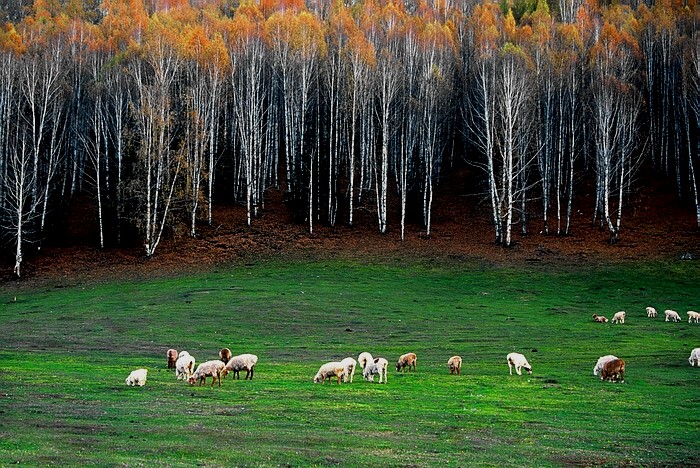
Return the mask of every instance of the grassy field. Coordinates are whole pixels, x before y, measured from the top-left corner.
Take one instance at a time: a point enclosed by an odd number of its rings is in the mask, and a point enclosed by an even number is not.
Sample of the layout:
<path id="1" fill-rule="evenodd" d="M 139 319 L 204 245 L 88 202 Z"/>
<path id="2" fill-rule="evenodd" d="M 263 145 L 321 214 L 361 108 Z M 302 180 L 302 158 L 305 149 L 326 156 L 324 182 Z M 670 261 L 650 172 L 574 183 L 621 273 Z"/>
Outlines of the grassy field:
<path id="1" fill-rule="evenodd" d="M 561 269 L 543 266 L 505 268 L 455 262 L 308 262 L 276 260 L 186 277 L 44 287 L 31 290 L 5 286 L 0 292 L 0 464 L 48 465 L 237 466 L 245 465 L 516 466 L 607 465 L 700 466 L 700 369 L 687 364 L 692 347 L 700 347 L 700 325 L 646 318 L 646 305 L 679 310 L 698 309 L 700 268 L 697 262 L 658 264 L 615 265 Z M 165 351 L 171 347 L 188 351 L 200 362 L 215 358 L 220 347 L 259 355 L 254 381 L 224 379 L 222 388 L 188 386 L 166 369 Z M 311 381 L 320 364 L 364 352 L 387 358 L 392 366 L 400 354 L 413 350 L 419 356 L 417 373 L 398 374 L 392 367 L 386 385 L 364 382 L 357 373 L 354 384 L 315 385 Z M 603 354 L 615 354 L 628 362 L 625 384 L 602 382 L 591 374 L 594 363 Z M 533 375 L 509 376 L 504 356 L 513 350 L 525 353 L 533 367 Z M 628 311 L 626 325 L 593 324 L 591 313 L 610 316 L 619 309 Z M 143 387 L 127 387 L 124 382 L 131 369 L 148 368 L 148 384 Z M 455 353 L 465 358 L 462 376 L 450 376 L 445 362 Z"/>

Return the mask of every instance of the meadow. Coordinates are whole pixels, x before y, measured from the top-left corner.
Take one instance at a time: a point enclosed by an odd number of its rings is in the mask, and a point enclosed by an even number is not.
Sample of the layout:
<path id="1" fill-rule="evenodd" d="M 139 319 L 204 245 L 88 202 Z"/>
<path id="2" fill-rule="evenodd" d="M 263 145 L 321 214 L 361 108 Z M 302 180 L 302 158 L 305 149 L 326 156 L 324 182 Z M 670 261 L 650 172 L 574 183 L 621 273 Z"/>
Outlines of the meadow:
<path id="1" fill-rule="evenodd" d="M 205 466 L 566 466 L 700 466 L 697 442 L 700 435 L 700 368 L 688 364 L 689 352 L 700 345 L 700 325 L 687 323 L 686 310 L 699 310 L 698 262 L 641 263 L 558 267 L 542 265 L 507 267 L 453 260 L 304 261 L 277 259 L 232 266 L 194 275 L 33 286 L 4 285 L 0 291 L 0 465 Z M 225 379 L 221 387 L 187 385 L 166 368 L 166 349 L 187 350 L 200 362 L 216 358 L 220 347 L 260 356 L 253 381 Z M 352 384 L 313 384 L 312 379 L 321 363 L 357 355 L 364 350 L 388 359 L 392 367 L 399 355 L 411 351 L 419 355 L 416 373 L 398 373 L 391 367 L 386 385 L 363 381 L 358 371 Z M 625 384 L 602 382 L 591 373 L 598 356 L 615 353 L 627 362 Z M 513 350 L 524 353 L 533 367 L 533 375 L 509 375 L 504 356 Z M 124 378 L 139 366 L 150 370 L 145 387 L 127 387 Z M 592 323 L 593 312 L 611 317 L 618 310 L 628 311 L 625 325 Z M 449 375 L 446 362 L 454 353 L 463 356 L 462 376 Z M 662 316 L 665 308 L 677 309 L 686 322 L 665 323 Z M 660 318 L 648 319 L 644 308 L 650 304 L 660 310 Z"/>

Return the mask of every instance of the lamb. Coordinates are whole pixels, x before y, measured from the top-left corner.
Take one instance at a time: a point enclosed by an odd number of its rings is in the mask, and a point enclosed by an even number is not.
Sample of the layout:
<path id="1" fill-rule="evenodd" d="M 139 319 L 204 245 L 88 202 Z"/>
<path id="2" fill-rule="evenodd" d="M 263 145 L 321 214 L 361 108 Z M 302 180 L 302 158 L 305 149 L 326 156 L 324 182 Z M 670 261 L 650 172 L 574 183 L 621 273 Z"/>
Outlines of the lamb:
<path id="1" fill-rule="evenodd" d="M 603 323 L 607 323 L 608 321 L 608 319 L 604 316 L 603 316 L 595 314 L 592 315 L 594 322 Z"/>
<path id="2" fill-rule="evenodd" d="M 517 374 L 522 376 L 521 369 L 525 369 L 528 373 L 528 374 L 532 374 L 532 368 L 523 354 L 513 352 L 507 355 L 507 361 L 509 368 L 509 374 L 512 375 L 512 369 L 514 366 Z"/>
<path id="3" fill-rule="evenodd" d="M 229 348 L 222 348 L 219 352 L 219 358 L 222 362 L 226 363 L 231 359 L 232 355 L 232 354 Z"/>
<path id="4" fill-rule="evenodd" d="M 374 375 L 379 375 L 379 383 L 388 383 L 387 377 L 388 361 L 384 358 L 376 358 L 372 361 L 369 361 L 363 371 L 363 376 L 366 381 L 374 382 Z"/>
<path id="5" fill-rule="evenodd" d="M 616 356 L 612 355 L 607 355 L 599 358 L 596 364 L 593 369 L 593 375 L 596 376 L 599 374 L 605 364 L 606 363 L 613 360 L 618 359 Z"/>
<path id="6" fill-rule="evenodd" d="M 700 313 L 693 311 L 687 311 L 688 317 L 688 323 L 700 323 Z"/>
<path id="7" fill-rule="evenodd" d="M 681 320 L 680 316 L 679 315 L 676 311 L 672 310 L 668 309 L 670 310 L 665 310 L 664 315 L 665 313 L 665 321 L 667 322 L 671 321 L 676 322 L 680 322 Z"/>
<path id="8" fill-rule="evenodd" d="M 211 377 L 213 378 L 211 386 L 213 387 L 215 382 L 218 380 L 220 388 L 221 384 L 221 374 L 225 366 L 223 362 L 219 360 L 211 360 L 200 364 L 195 372 L 189 377 L 188 381 L 192 386 L 199 380 L 199 385 L 206 384 L 206 377 Z"/>
<path id="9" fill-rule="evenodd" d="M 168 349 L 166 353 L 167 359 L 167 367 L 168 369 L 172 369 L 176 367 L 176 361 L 178 357 L 178 353 L 177 350 L 173 349 Z"/>
<path id="10" fill-rule="evenodd" d="M 604 364 L 601 371 L 601 380 L 608 380 L 612 382 L 617 381 L 624 383 L 625 362 L 621 359 L 614 359 Z"/>
<path id="11" fill-rule="evenodd" d="M 417 357 L 415 353 L 408 353 L 401 355 L 397 362 L 396 367 L 397 372 L 405 369 L 406 367 L 410 372 L 411 368 L 414 372 L 416 369 L 416 365 Z"/>
<path id="12" fill-rule="evenodd" d="M 696 366 L 700 366 L 700 348 L 694 348 L 692 351 L 688 360 L 691 366 L 695 367 Z"/>
<path id="13" fill-rule="evenodd" d="M 462 363 L 462 359 L 460 356 L 456 355 L 451 357 L 448 361 L 448 365 L 450 372 L 450 374 L 455 374 L 460 375 L 461 367 Z"/>
<path id="14" fill-rule="evenodd" d="M 625 322 L 626 312 L 624 311 L 620 311 L 616 313 L 615 313 L 612 319 L 612 323 L 624 324 Z"/>
<path id="15" fill-rule="evenodd" d="M 358 357 L 358 362 L 363 370 L 364 370 L 368 362 L 370 362 L 374 360 L 374 359 L 370 353 L 366 352 L 362 352 Z"/>
<path id="16" fill-rule="evenodd" d="M 246 373 L 244 380 L 252 380 L 254 373 L 254 368 L 259 358 L 253 354 L 244 354 L 236 356 L 230 358 L 222 372 L 222 377 L 225 377 L 229 372 L 233 372 L 233 379 L 240 379 L 240 371 L 245 369 Z"/>
<path id="17" fill-rule="evenodd" d="M 126 385 L 131 386 L 143 386 L 146 384 L 147 376 L 147 369 L 141 368 L 136 370 L 132 371 L 126 380 Z"/>
<path id="18" fill-rule="evenodd" d="M 176 376 L 177 380 L 188 380 L 192 375 L 194 371 L 195 363 L 195 358 L 186 351 L 181 351 L 176 362 L 175 371 Z"/>
<path id="19" fill-rule="evenodd" d="M 340 361 L 344 368 L 343 381 L 347 383 L 347 382 L 352 383 L 353 381 L 355 370 L 357 366 L 357 362 L 353 357 L 348 357 Z"/>
<path id="20" fill-rule="evenodd" d="M 656 318 L 657 316 L 657 312 L 655 308 L 650 306 L 648 306 L 647 308 L 646 306 L 647 317 L 652 318 Z"/>
<path id="21" fill-rule="evenodd" d="M 330 380 L 334 375 L 337 379 L 337 383 L 340 384 L 341 378 L 345 373 L 345 369 L 344 365 L 340 362 L 329 362 L 322 365 L 313 379 L 314 383 L 324 383 L 327 379 L 330 385 Z"/>

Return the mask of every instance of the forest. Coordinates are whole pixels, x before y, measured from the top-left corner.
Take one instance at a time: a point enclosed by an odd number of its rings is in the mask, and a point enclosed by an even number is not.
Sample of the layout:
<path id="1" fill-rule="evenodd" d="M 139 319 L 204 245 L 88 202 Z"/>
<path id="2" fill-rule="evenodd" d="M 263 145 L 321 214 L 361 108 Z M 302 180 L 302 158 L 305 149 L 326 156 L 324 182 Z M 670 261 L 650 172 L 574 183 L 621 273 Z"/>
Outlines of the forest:
<path id="1" fill-rule="evenodd" d="M 695 168 L 700 154 L 700 15 L 694 0 L 670 0 L 599 3 L 595 0 L 503 0 L 499 2 L 463 0 L 240 0 L 0 0 L 0 228 L 2 254 L 13 259 L 15 276 L 21 276 L 23 256 L 51 238 L 51 229 L 76 199 L 88 200 L 100 228 L 93 235 L 97 246 L 143 245 L 145 257 L 153 256 L 160 242 L 182 231 L 195 238 L 202 223 L 212 223 L 212 209 L 218 202 L 244 205 L 248 226 L 265 210 L 266 189 L 280 187 L 288 210 L 312 232 L 317 225 L 353 224 L 358 209 L 370 210 L 380 232 L 386 233 L 390 219 L 404 236 L 407 219 L 419 219 L 429 238 L 434 197 L 446 176 L 459 167 L 470 167 L 479 177 L 473 192 L 483 194 L 496 243 L 508 248 L 516 231 L 526 233 L 533 223 L 547 235 L 568 235 L 573 203 L 583 186 L 593 187 L 590 216 L 616 242 L 642 171 L 673 186 L 679 203 L 693 207 L 700 227 L 700 206 Z"/>

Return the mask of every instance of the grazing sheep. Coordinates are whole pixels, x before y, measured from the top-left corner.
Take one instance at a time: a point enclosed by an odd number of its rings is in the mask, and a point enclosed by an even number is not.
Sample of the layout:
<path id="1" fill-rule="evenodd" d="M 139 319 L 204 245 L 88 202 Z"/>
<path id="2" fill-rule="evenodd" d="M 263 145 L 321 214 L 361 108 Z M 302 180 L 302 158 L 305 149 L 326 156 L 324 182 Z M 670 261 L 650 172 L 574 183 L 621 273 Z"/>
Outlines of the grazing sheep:
<path id="1" fill-rule="evenodd" d="M 677 312 L 669 309 L 670 310 L 665 310 L 664 315 L 665 313 L 665 321 L 667 322 L 671 321 L 676 322 L 680 322 L 681 318 Z"/>
<path id="2" fill-rule="evenodd" d="M 355 370 L 357 366 L 357 362 L 353 357 L 348 357 L 340 361 L 344 368 L 343 381 L 347 383 L 352 383 L 353 381 Z"/>
<path id="3" fill-rule="evenodd" d="M 616 323 L 623 324 L 625 323 L 626 313 L 625 311 L 620 311 L 616 313 L 615 313 L 612 319 L 612 323 L 614 324 Z"/>
<path id="4" fill-rule="evenodd" d="M 608 319 L 604 316 L 594 314 L 592 315 L 594 323 L 595 322 L 602 323 L 607 323 L 608 321 Z"/>
<path id="5" fill-rule="evenodd" d="M 141 368 L 131 372 L 129 376 L 126 379 L 126 385 L 131 386 L 143 386 L 146 384 L 147 376 L 147 369 Z"/>
<path id="6" fill-rule="evenodd" d="M 596 364 L 593 369 L 593 376 L 597 376 L 602 369 L 605 364 L 606 363 L 619 358 L 613 355 L 607 355 L 599 358 Z"/>
<path id="7" fill-rule="evenodd" d="M 379 383 L 388 383 L 387 377 L 388 361 L 384 358 L 376 358 L 372 361 L 369 361 L 363 371 L 363 376 L 366 381 L 374 382 L 374 375 L 379 375 Z"/>
<path id="8" fill-rule="evenodd" d="M 448 361 L 448 365 L 450 372 L 450 374 L 455 374 L 460 375 L 461 367 L 462 363 L 462 359 L 461 357 L 456 355 L 456 356 L 451 357 Z"/>
<path id="9" fill-rule="evenodd" d="M 176 362 L 175 371 L 176 376 L 177 380 L 188 380 L 191 375 L 193 374 L 195 365 L 195 358 L 186 351 L 181 351 Z"/>
<path id="10" fill-rule="evenodd" d="M 245 369 L 246 373 L 245 380 L 252 380 L 254 373 L 254 368 L 259 358 L 253 354 L 244 354 L 236 356 L 230 358 L 222 372 L 222 377 L 225 377 L 229 372 L 233 372 L 233 379 L 240 379 L 240 371 Z"/>
<path id="11" fill-rule="evenodd" d="M 688 323 L 700 323 L 700 313 L 693 311 L 687 311 L 688 317 Z"/>
<path id="12" fill-rule="evenodd" d="M 618 381 L 624 383 L 625 362 L 621 359 L 614 359 L 604 364 L 600 374 L 603 381 L 608 380 L 612 382 Z"/>
<path id="13" fill-rule="evenodd" d="M 411 368 L 414 372 L 416 369 L 416 365 L 417 357 L 415 353 L 406 353 L 401 356 L 398 360 L 396 367 L 397 372 L 407 368 L 410 372 Z"/>
<path id="14" fill-rule="evenodd" d="M 330 383 L 333 376 L 337 377 L 337 383 L 340 384 L 341 378 L 345 372 L 345 368 L 341 362 L 329 362 L 322 365 L 313 379 L 314 383 L 325 383 L 326 379 Z"/>
<path id="15" fill-rule="evenodd" d="M 167 358 L 167 369 L 171 369 L 175 368 L 176 364 L 176 361 L 178 357 L 178 353 L 177 350 L 173 349 L 168 349 L 166 354 Z"/>
<path id="16" fill-rule="evenodd" d="M 364 370 L 368 362 L 370 362 L 374 360 L 374 359 L 370 353 L 366 352 L 362 352 L 358 357 L 358 362 L 362 369 Z"/>
<path id="17" fill-rule="evenodd" d="M 206 384 L 206 377 L 211 377 L 213 378 L 211 386 L 213 387 L 215 382 L 218 380 L 219 386 L 221 386 L 221 374 L 225 366 L 225 364 L 219 360 L 211 360 L 200 364 L 195 372 L 189 377 L 188 381 L 192 386 L 199 380 L 199 385 Z"/>
<path id="18" fill-rule="evenodd" d="M 232 354 L 229 348 L 222 348 L 219 352 L 219 358 L 222 362 L 226 363 L 231 359 L 232 355 Z"/>
<path id="19" fill-rule="evenodd" d="M 700 348 L 694 348 L 692 351 L 688 360 L 691 366 L 700 366 Z"/>
<path id="20" fill-rule="evenodd" d="M 647 308 L 646 306 L 647 317 L 650 318 L 656 318 L 657 316 L 657 312 L 655 308 L 650 306 L 648 306 Z"/>
<path id="21" fill-rule="evenodd" d="M 521 369 L 525 369 L 528 373 L 528 374 L 532 374 L 532 368 L 523 354 L 513 352 L 507 355 L 507 361 L 509 368 L 509 374 L 512 375 L 512 369 L 514 366 L 517 374 L 522 376 Z"/>

